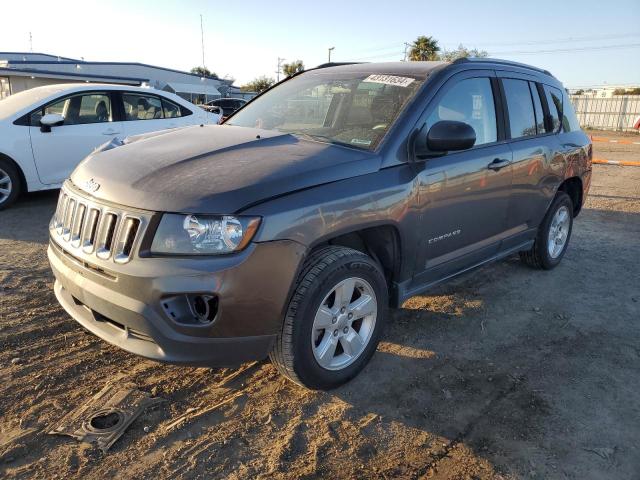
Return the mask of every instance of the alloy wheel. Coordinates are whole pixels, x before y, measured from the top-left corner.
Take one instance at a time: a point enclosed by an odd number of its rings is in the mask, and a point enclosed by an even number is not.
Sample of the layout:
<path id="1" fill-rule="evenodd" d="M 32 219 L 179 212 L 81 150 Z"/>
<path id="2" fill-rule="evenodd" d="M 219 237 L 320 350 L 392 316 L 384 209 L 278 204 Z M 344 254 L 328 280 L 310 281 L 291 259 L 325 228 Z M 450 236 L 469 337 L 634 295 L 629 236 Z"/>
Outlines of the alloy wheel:
<path id="1" fill-rule="evenodd" d="M 314 356 L 319 365 L 328 370 L 340 370 L 350 365 L 362 354 L 369 342 L 373 333 L 377 317 L 377 301 L 375 293 L 372 287 L 366 280 L 356 277 L 351 277 L 343 280 L 333 287 L 323 300 L 316 312 L 313 324 L 311 341 Z"/>

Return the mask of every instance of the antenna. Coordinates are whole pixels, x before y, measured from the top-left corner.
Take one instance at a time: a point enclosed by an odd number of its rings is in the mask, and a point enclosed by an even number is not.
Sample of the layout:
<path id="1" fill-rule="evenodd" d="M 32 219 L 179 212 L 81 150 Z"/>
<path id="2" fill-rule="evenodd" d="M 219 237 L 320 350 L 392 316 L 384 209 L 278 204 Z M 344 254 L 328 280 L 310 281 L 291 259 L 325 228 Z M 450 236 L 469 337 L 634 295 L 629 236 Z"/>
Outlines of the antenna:
<path id="1" fill-rule="evenodd" d="M 30 50 L 31 54 L 33 51 L 33 45 L 32 36 L 32 32 L 29 32 L 29 38 Z"/>

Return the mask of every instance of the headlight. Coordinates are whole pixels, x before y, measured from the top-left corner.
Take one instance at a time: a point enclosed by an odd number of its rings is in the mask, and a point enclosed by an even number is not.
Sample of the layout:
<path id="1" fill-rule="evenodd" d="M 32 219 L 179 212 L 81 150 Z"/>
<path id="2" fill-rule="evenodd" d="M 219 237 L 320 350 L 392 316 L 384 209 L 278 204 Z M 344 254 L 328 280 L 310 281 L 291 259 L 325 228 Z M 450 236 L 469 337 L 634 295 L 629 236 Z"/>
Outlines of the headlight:
<path id="1" fill-rule="evenodd" d="M 258 217 L 249 217 L 165 214 L 162 218 L 154 237 L 151 248 L 151 253 L 166 254 L 197 254 L 208 255 L 229 253 L 242 250 L 254 236 L 260 221 Z"/>

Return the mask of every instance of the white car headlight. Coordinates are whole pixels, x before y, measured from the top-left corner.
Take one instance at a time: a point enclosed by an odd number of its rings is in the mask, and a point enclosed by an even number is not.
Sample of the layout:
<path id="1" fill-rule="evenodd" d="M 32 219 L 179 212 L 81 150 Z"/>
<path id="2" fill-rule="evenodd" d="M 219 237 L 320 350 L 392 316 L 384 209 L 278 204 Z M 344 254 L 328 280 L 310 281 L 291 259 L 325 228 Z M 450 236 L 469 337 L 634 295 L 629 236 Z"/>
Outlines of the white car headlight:
<path id="1" fill-rule="evenodd" d="M 259 225 L 260 219 L 256 217 L 241 217 L 229 216 L 164 214 L 156 231 L 151 248 L 151 254 L 199 254 L 206 255 L 230 253 L 242 250 L 253 237 Z"/>

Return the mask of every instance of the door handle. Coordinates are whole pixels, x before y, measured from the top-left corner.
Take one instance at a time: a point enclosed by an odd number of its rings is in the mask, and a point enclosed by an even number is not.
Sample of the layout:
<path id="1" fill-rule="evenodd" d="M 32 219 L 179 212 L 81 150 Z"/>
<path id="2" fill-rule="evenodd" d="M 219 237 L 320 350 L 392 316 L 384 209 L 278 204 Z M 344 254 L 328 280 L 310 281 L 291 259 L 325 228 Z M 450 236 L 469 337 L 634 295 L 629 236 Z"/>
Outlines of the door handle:
<path id="1" fill-rule="evenodd" d="M 112 135 L 117 134 L 120 132 L 114 129 L 110 128 L 102 132 L 103 135 Z"/>
<path id="2" fill-rule="evenodd" d="M 488 164 L 487 168 L 491 170 L 498 171 L 503 168 L 511 164 L 511 160 L 497 158 L 492 161 L 492 162 Z"/>

